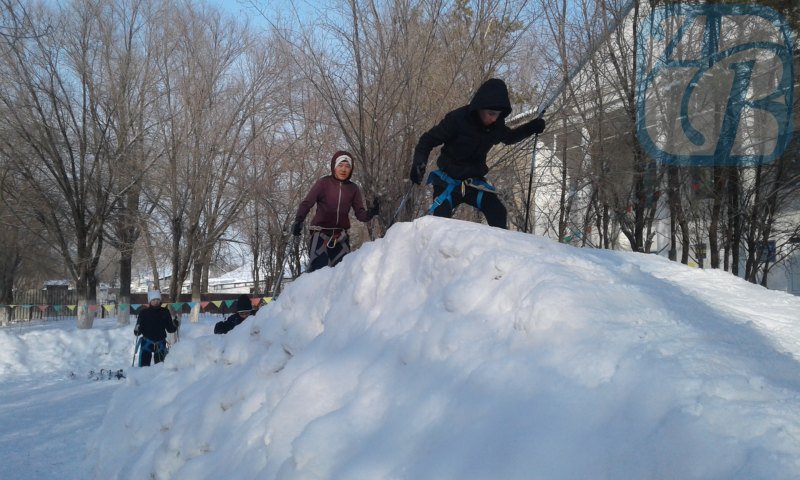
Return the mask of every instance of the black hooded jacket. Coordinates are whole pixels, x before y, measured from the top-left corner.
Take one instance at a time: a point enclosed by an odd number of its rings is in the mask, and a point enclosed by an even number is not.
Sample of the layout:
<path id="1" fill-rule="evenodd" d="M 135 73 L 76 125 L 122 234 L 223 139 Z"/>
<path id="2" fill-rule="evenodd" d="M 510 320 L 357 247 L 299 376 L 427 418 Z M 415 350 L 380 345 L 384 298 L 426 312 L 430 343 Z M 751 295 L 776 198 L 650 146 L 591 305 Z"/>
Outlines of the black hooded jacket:
<path id="1" fill-rule="evenodd" d="M 534 134 L 534 128 L 531 121 L 513 129 L 505 126 L 505 120 L 512 111 L 506 85 L 501 79 L 490 79 L 483 83 L 477 90 L 469 104 L 449 112 L 441 122 L 421 136 L 414 152 L 414 165 L 426 165 L 432 148 L 443 145 L 437 161 L 437 167 L 451 177 L 459 180 L 484 177 L 488 171 L 486 156 L 493 146 L 500 143 L 514 144 Z M 478 114 L 479 109 L 499 110 L 501 113 L 496 122 L 488 127 L 483 125 Z"/>
<path id="2" fill-rule="evenodd" d="M 214 327 L 214 334 L 226 334 L 244 321 L 246 319 L 239 314 L 246 311 L 252 314 L 253 312 L 252 304 L 249 297 L 245 294 L 241 294 L 237 300 L 236 307 L 236 312 L 223 321 L 217 322 Z"/>
<path id="3" fill-rule="evenodd" d="M 152 306 L 148 306 L 139 313 L 134 331 L 154 342 L 166 340 L 167 332 L 172 333 L 176 332 L 177 326 L 174 322 L 169 310 L 161 306 L 156 307 Z"/>

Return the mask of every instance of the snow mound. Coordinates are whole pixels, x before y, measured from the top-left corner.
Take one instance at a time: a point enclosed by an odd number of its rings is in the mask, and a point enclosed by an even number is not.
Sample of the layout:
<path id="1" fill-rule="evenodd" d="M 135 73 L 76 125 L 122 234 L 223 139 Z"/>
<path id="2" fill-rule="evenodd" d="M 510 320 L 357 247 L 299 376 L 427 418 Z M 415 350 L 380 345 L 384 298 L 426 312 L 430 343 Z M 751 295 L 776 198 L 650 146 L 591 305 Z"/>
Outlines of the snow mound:
<path id="1" fill-rule="evenodd" d="M 45 322 L 37 326 L 26 326 L 17 328 L 10 326 L 0 330 L 0 379 L 14 379 L 44 376 L 66 378 L 71 374 L 85 377 L 90 370 L 116 370 L 126 367 L 125 358 L 118 353 L 128 351 L 132 354 L 135 341 L 132 332 L 133 327 L 121 329 L 113 321 L 102 319 L 95 321 L 94 329 L 80 330 L 74 328 L 75 319 Z M 127 357 L 127 366 L 130 367 L 131 357 Z"/>
<path id="2" fill-rule="evenodd" d="M 364 245 L 336 267 L 301 276 L 275 301 L 226 336 L 209 335 L 178 342 L 163 365 L 134 371 L 115 393 L 101 428 L 88 442 L 97 478 L 211 479 L 448 479 L 793 478 L 800 469 L 800 380 L 797 375 L 800 346 L 794 322 L 800 299 L 743 282 L 726 273 L 693 269 L 652 255 L 578 249 L 537 237 L 454 220 L 427 217 L 393 226 L 384 238 Z"/>

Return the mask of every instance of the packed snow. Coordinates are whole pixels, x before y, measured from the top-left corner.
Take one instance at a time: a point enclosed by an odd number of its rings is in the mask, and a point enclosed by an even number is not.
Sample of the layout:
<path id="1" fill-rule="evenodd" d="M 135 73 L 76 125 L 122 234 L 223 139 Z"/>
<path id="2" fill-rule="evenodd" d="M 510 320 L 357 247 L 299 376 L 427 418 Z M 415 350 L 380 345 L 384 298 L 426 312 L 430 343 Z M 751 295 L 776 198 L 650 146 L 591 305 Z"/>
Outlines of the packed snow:
<path id="1" fill-rule="evenodd" d="M 303 275 L 272 302 L 227 335 L 212 335 L 213 318 L 186 325 L 163 365 L 132 369 L 133 330 L 105 320 L 89 331 L 78 331 L 70 321 L 0 328 L 0 450 L 4 478 L 71 479 L 656 479 L 796 479 L 800 468 L 800 298 L 744 282 L 724 272 L 691 268 L 654 255 L 575 248 L 538 237 L 455 220 L 427 217 L 393 226 L 384 238 L 365 244 L 336 267 Z M 92 379 L 88 370 L 125 369 L 126 379 Z"/>

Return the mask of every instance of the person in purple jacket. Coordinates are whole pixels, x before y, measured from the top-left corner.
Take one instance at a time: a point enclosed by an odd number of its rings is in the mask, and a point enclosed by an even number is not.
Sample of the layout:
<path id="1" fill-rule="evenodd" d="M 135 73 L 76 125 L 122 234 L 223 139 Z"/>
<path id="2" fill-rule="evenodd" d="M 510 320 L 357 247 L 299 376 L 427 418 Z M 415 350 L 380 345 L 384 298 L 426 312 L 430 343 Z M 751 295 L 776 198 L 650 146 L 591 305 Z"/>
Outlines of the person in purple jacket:
<path id="1" fill-rule="evenodd" d="M 348 151 L 336 151 L 330 162 L 331 174 L 320 179 L 316 182 L 298 207 L 292 232 L 296 237 L 301 235 L 305 218 L 311 209 L 316 204 L 316 211 L 309 228 L 310 235 L 309 250 L 310 263 L 307 272 L 311 272 L 325 266 L 334 267 L 350 250 L 348 232 L 350 225 L 349 212 L 353 210 L 356 218 L 365 223 L 378 214 L 379 207 L 377 197 L 369 211 L 365 207 L 360 188 L 350 180 L 353 172 L 353 157 Z"/>

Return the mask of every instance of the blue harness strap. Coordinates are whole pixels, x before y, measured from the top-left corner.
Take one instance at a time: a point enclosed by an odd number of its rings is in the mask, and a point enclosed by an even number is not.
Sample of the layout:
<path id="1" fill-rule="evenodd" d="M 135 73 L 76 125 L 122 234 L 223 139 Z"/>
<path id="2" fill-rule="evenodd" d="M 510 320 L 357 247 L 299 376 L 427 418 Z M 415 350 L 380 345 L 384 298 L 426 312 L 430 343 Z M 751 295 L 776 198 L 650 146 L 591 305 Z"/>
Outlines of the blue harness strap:
<path id="1" fill-rule="evenodd" d="M 140 346 L 139 367 L 143 366 L 142 361 L 142 357 L 141 353 L 150 353 L 155 356 L 159 354 L 162 361 L 168 352 L 166 340 L 154 341 L 146 337 L 142 336 Z"/>
<path id="2" fill-rule="evenodd" d="M 451 195 L 456 186 L 461 185 L 459 181 L 454 179 L 442 171 L 437 169 L 438 170 L 431 171 L 428 177 L 427 184 L 433 184 L 435 180 L 434 176 L 437 177 L 446 184 L 445 190 L 435 198 L 431 206 L 428 210 L 428 214 L 432 214 L 437 207 L 445 201 L 447 201 L 453 206 Z"/>
<path id="3" fill-rule="evenodd" d="M 428 210 L 428 214 L 432 214 L 436 208 L 447 200 L 453 207 L 454 205 L 451 196 L 456 187 L 460 187 L 462 192 L 462 197 L 465 193 L 465 188 L 470 187 L 479 190 L 476 201 L 478 209 L 481 209 L 483 196 L 485 191 L 492 193 L 496 192 L 495 187 L 486 181 L 482 179 L 469 178 L 462 181 L 453 178 L 442 171 L 438 170 L 431 171 L 426 184 L 431 184 L 435 183 L 437 178 L 446 185 L 445 190 L 435 198 L 431 206 Z"/>

